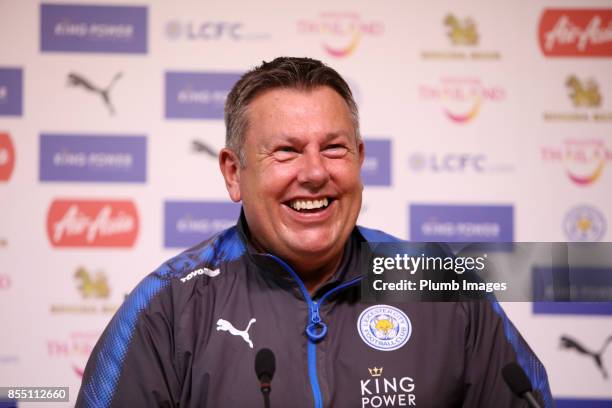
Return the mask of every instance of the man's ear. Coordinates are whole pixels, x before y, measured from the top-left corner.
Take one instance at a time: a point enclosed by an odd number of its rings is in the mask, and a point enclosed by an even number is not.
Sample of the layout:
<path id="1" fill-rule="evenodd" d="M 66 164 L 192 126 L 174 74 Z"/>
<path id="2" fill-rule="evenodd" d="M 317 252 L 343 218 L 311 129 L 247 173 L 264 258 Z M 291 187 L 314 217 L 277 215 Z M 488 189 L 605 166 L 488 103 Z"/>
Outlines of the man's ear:
<path id="1" fill-rule="evenodd" d="M 363 140 L 359 139 L 357 143 L 358 145 L 358 150 L 359 162 L 360 168 L 362 167 L 365 157 L 365 146 Z"/>
<path id="2" fill-rule="evenodd" d="M 224 147 L 219 154 L 219 163 L 220 169 L 224 178 L 226 187 L 232 201 L 237 202 L 241 201 L 240 182 L 240 173 L 241 167 L 239 159 L 235 152 Z"/>

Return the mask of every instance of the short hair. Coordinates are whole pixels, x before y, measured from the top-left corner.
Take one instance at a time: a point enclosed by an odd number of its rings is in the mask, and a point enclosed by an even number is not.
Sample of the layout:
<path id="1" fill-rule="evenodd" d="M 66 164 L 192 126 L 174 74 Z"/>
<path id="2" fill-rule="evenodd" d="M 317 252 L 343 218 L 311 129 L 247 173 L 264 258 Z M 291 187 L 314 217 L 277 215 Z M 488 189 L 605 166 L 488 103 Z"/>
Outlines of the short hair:
<path id="1" fill-rule="evenodd" d="M 234 86 L 228 95 L 225 106 L 226 147 L 236 153 L 242 167 L 246 166 L 243 149 L 245 136 L 248 126 L 247 114 L 249 103 L 258 95 L 268 90 L 285 88 L 309 91 L 322 86 L 328 86 L 337 92 L 344 100 L 348 106 L 355 133 L 356 141 L 360 140 L 358 108 L 348 84 L 335 70 L 318 60 L 308 58 L 286 57 L 279 57 L 270 62 L 265 62 L 244 74 Z"/>

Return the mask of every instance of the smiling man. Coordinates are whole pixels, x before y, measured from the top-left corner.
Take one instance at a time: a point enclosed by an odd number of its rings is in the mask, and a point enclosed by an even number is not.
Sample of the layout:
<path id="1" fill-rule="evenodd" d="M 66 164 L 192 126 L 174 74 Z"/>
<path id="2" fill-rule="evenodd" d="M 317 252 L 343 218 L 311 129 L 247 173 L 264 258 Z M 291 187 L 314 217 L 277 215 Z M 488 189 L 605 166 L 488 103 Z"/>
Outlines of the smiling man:
<path id="1" fill-rule="evenodd" d="M 242 202 L 243 210 L 237 225 L 173 258 L 143 280 L 128 297 L 99 340 L 89 360 L 76 406 L 258 407 L 263 404 L 253 366 L 257 350 L 268 347 L 277 355 L 271 405 L 277 407 L 457 407 L 526 407 L 501 380 L 500 370 L 509 362 L 518 362 L 526 372 L 543 406 L 553 406 L 544 369 L 495 301 L 469 302 L 370 304 L 360 301 L 360 261 L 363 243 L 397 241 L 380 231 L 356 227 L 363 189 L 359 172 L 365 153 L 359 130 L 358 110 L 348 86 L 336 71 L 313 59 L 282 57 L 248 71 L 230 92 L 226 105 L 226 147 L 219 155 L 220 166 L 231 200 Z"/>
<path id="2" fill-rule="evenodd" d="M 244 130 L 243 140 L 235 147 L 233 138 L 240 138 L 240 134 L 233 134 L 232 120 L 240 120 L 228 114 L 228 147 L 220 153 L 220 164 L 231 199 L 243 202 L 244 213 L 256 248 L 279 256 L 293 266 L 311 292 L 338 269 L 345 244 L 355 225 L 361 205 L 362 184 L 360 177 L 360 169 L 364 156 L 363 143 L 358 135 L 356 107 L 353 102 L 347 103 L 339 92 L 348 97 L 351 93 L 345 83 L 332 83 L 331 76 L 328 81 L 338 89 L 305 82 L 292 87 L 288 85 L 262 91 L 248 103 L 248 121 Z M 242 93 L 251 84 L 248 73 L 237 85 L 229 98 L 228 106 L 248 102 Z M 296 65 L 295 70 L 310 68 Z"/>

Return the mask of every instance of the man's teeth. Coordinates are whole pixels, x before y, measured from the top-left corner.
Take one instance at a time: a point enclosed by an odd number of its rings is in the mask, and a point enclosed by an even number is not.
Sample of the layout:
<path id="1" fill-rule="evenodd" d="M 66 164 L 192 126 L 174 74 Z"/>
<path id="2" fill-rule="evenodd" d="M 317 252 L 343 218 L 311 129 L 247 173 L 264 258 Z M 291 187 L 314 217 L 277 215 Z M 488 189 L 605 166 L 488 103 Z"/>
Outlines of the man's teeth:
<path id="1" fill-rule="evenodd" d="M 320 200 L 295 200 L 290 203 L 291 207 L 296 210 L 309 209 L 315 209 L 324 208 L 328 206 L 328 200 L 329 199 L 325 198 Z"/>

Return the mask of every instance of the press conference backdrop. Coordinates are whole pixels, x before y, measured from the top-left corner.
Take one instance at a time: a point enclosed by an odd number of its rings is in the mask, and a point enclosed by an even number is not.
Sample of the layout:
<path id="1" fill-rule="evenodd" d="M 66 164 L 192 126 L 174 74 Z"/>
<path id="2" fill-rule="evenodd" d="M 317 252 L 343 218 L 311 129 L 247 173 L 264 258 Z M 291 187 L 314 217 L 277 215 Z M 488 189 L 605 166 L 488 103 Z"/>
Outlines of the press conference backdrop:
<path id="1" fill-rule="evenodd" d="M 323 60 L 348 78 L 359 105 L 367 156 L 363 167 L 364 201 L 359 222 L 414 241 L 610 241 L 612 212 L 612 1 L 464 1 L 294 2 L 274 1 L 121 2 L 117 1 L 44 2 L 0 0 L 0 277 L 0 385 L 68 385 L 74 399 L 90 351 L 124 296 L 146 275 L 167 258 L 235 223 L 240 207 L 230 202 L 218 170 L 216 155 L 224 143 L 223 104 L 230 87 L 248 68 L 280 55 L 307 56 Z M 531 303 L 505 304 L 507 312 L 546 365 L 554 395 L 568 406 L 603 406 L 612 404 L 612 344 L 605 350 L 605 341 L 612 336 L 612 307 L 608 303 L 587 314 L 580 308 L 534 312 Z M 563 336 L 573 339 L 594 355 L 582 354 L 561 346 Z M 601 367 L 592 357 L 601 351 Z"/>

